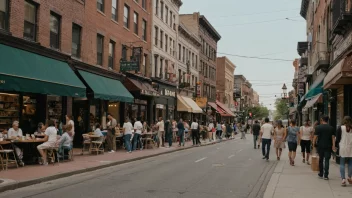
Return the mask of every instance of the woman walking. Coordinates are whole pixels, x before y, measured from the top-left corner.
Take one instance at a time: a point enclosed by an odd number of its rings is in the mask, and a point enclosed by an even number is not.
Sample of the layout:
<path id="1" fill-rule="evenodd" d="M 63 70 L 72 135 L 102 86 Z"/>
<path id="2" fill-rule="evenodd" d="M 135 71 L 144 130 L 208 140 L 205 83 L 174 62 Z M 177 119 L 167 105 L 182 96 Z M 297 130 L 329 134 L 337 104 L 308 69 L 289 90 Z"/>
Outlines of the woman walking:
<path id="1" fill-rule="evenodd" d="M 179 146 L 182 146 L 180 145 L 184 146 L 185 143 L 184 142 L 185 129 L 184 124 L 182 120 L 183 119 L 180 119 L 177 125 L 178 130 L 179 142 Z"/>
<path id="2" fill-rule="evenodd" d="M 247 127 L 243 121 L 240 125 L 241 135 L 241 139 L 246 139 L 246 133 Z"/>
<path id="3" fill-rule="evenodd" d="M 280 160 L 282 152 L 282 149 L 285 148 L 285 141 L 284 143 L 287 134 L 286 133 L 286 129 L 283 127 L 281 119 L 277 121 L 277 126 L 274 130 L 274 142 L 275 140 L 274 146 L 276 149 L 277 160 Z"/>
<path id="4" fill-rule="evenodd" d="M 297 145 L 299 142 L 299 127 L 296 126 L 296 123 L 293 119 L 291 122 L 291 126 L 289 126 L 287 130 L 287 139 L 289 150 L 288 156 L 290 160 L 290 165 L 293 166 L 294 166 L 294 162 L 296 155 Z"/>
<path id="5" fill-rule="evenodd" d="M 310 120 L 307 120 L 304 125 L 305 126 L 301 126 L 300 130 L 300 134 L 301 142 L 300 141 L 302 155 L 303 159 L 302 162 L 305 163 L 305 162 L 309 165 L 310 165 L 309 161 L 309 157 L 311 150 L 311 142 L 313 135 L 313 127 L 312 129 Z"/>
<path id="6" fill-rule="evenodd" d="M 345 169 L 345 165 L 347 159 L 348 163 L 348 176 L 347 180 L 351 185 L 352 183 L 352 177 L 351 179 L 352 173 L 352 129 L 351 131 L 352 125 L 352 120 L 350 116 L 345 116 L 343 121 L 343 125 L 338 128 L 337 131 L 337 137 L 336 142 L 339 143 L 340 166 L 340 172 L 342 181 L 341 185 L 346 187 Z"/>

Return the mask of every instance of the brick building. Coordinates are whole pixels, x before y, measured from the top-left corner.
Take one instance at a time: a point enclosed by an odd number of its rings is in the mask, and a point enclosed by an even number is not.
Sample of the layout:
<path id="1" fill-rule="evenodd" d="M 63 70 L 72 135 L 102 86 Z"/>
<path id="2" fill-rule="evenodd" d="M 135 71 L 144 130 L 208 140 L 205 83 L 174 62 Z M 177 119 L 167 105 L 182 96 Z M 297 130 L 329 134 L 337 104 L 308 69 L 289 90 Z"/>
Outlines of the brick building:
<path id="1" fill-rule="evenodd" d="M 217 66 L 216 73 L 217 79 L 216 83 L 217 87 L 217 99 L 224 104 L 229 108 L 233 108 L 234 104 L 233 95 L 234 89 L 233 91 L 234 79 L 234 73 L 236 66 L 225 56 L 223 57 L 218 57 L 216 62 Z"/>

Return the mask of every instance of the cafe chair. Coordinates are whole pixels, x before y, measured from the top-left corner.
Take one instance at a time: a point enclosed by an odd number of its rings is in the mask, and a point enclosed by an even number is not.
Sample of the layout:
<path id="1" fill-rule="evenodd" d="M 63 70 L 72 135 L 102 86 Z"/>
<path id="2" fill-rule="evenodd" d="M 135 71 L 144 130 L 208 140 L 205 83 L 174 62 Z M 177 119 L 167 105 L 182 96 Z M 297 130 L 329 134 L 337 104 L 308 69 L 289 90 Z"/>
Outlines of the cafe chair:
<path id="1" fill-rule="evenodd" d="M 105 136 L 104 136 L 102 137 L 100 138 L 102 139 L 95 141 L 91 141 L 90 149 L 90 153 L 96 152 L 97 156 L 98 155 L 100 151 L 103 155 L 104 153 L 104 148 L 103 143 L 105 140 Z"/>
<path id="2" fill-rule="evenodd" d="M 11 164 L 15 164 L 18 169 L 18 164 L 15 153 L 13 149 L 3 149 L 3 148 L 0 144 L 0 161 L 2 168 L 3 171 L 5 167 L 5 171 L 6 170 L 8 169 L 8 165 Z M 10 155 L 14 156 L 13 157 L 13 159 L 9 159 Z"/>
<path id="3" fill-rule="evenodd" d="M 82 148 L 81 156 L 82 155 L 84 154 L 84 151 L 86 151 L 90 152 L 91 143 L 90 139 L 83 139 Z"/>
<path id="4" fill-rule="evenodd" d="M 51 147 L 47 149 L 46 148 L 47 154 L 48 162 L 51 162 L 54 166 L 55 164 L 56 158 L 58 163 L 59 163 L 58 150 L 60 148 L 56 147 Z"/>
<path id="5" fill-rule="evenodd" d="M 65 159 L 70 160 L 68 161 L 73 161 L 73 149 L 72 145 L 71 147 L 66 147 L 62 145 L 60 145 L 58 154 L 58 158 L 61 159 L 63 160 L 61 161 L 65 161 Z"/>

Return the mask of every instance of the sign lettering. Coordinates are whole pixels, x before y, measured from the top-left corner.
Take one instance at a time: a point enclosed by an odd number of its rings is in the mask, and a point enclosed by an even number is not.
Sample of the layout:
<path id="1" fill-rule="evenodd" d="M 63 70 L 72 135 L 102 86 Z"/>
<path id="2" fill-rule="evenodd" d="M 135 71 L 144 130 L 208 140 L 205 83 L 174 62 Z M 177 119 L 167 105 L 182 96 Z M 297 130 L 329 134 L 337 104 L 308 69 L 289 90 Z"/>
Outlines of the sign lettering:
<path id="1" fill-rule="evenodd" d="M 139 62 L 137 61 L 120 61 L 120 70 L 121 72 L 132 71 L 139 71 Z"/>

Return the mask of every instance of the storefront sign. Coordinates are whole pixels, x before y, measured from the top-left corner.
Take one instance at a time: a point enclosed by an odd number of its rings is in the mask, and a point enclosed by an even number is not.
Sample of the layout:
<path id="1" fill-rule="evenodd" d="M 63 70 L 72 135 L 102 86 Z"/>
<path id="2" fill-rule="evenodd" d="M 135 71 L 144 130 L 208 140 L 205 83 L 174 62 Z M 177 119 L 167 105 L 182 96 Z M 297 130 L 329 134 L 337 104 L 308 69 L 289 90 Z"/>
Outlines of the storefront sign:
<path id="1" fill-rule="evenodd" d="M 147 105 L 147 101 L 145 100 L 135 99 L 134 102 L 136 104 L 140 104 Z"/>
<path id="2" fill-rule="evenodd" d="M 159 109 L 164 109 L 164 105 L 162 104 L 156 104 L 156 108 Z"/>
<path id="3" fill-rule="evenodd" d="M 164 94 L 163 95 L 167 96 L 176 97 L 176 92 L 168 90 L 169 89 L 164 89 Z"/>
<path id="4" fill-rule="evenodd" d="M 156 92 L 155 92 L 147 90 L 142 89 L 141 92 L 142 95 L 156 96 L 160 95 Z"/>
<path id="5" fill-rule="evenodd" d="M 120 61 L 120 70 L 121 72 L 132 71 L 139 71 L 139 63 L 136 61 Z"/>
<path id="6" fill-rule="evenodd" d="M 196 104 L 201 108 L 202 108 L 206 107 L 207 103 L 207 98 L 205 97 L 201 97 L 203 98 L 196 98 Z"/>
<path id="7" fill-rule="evenodd" d="M 341 43 L 338 47 L 337 45 L 335 52 L 334 50 L 334 54 L 333 58 L 334 60 L 344 52 L 348 47 L 352 45 L 352 33 L 350 33 L 348 37 L 340 42 Z"/>

